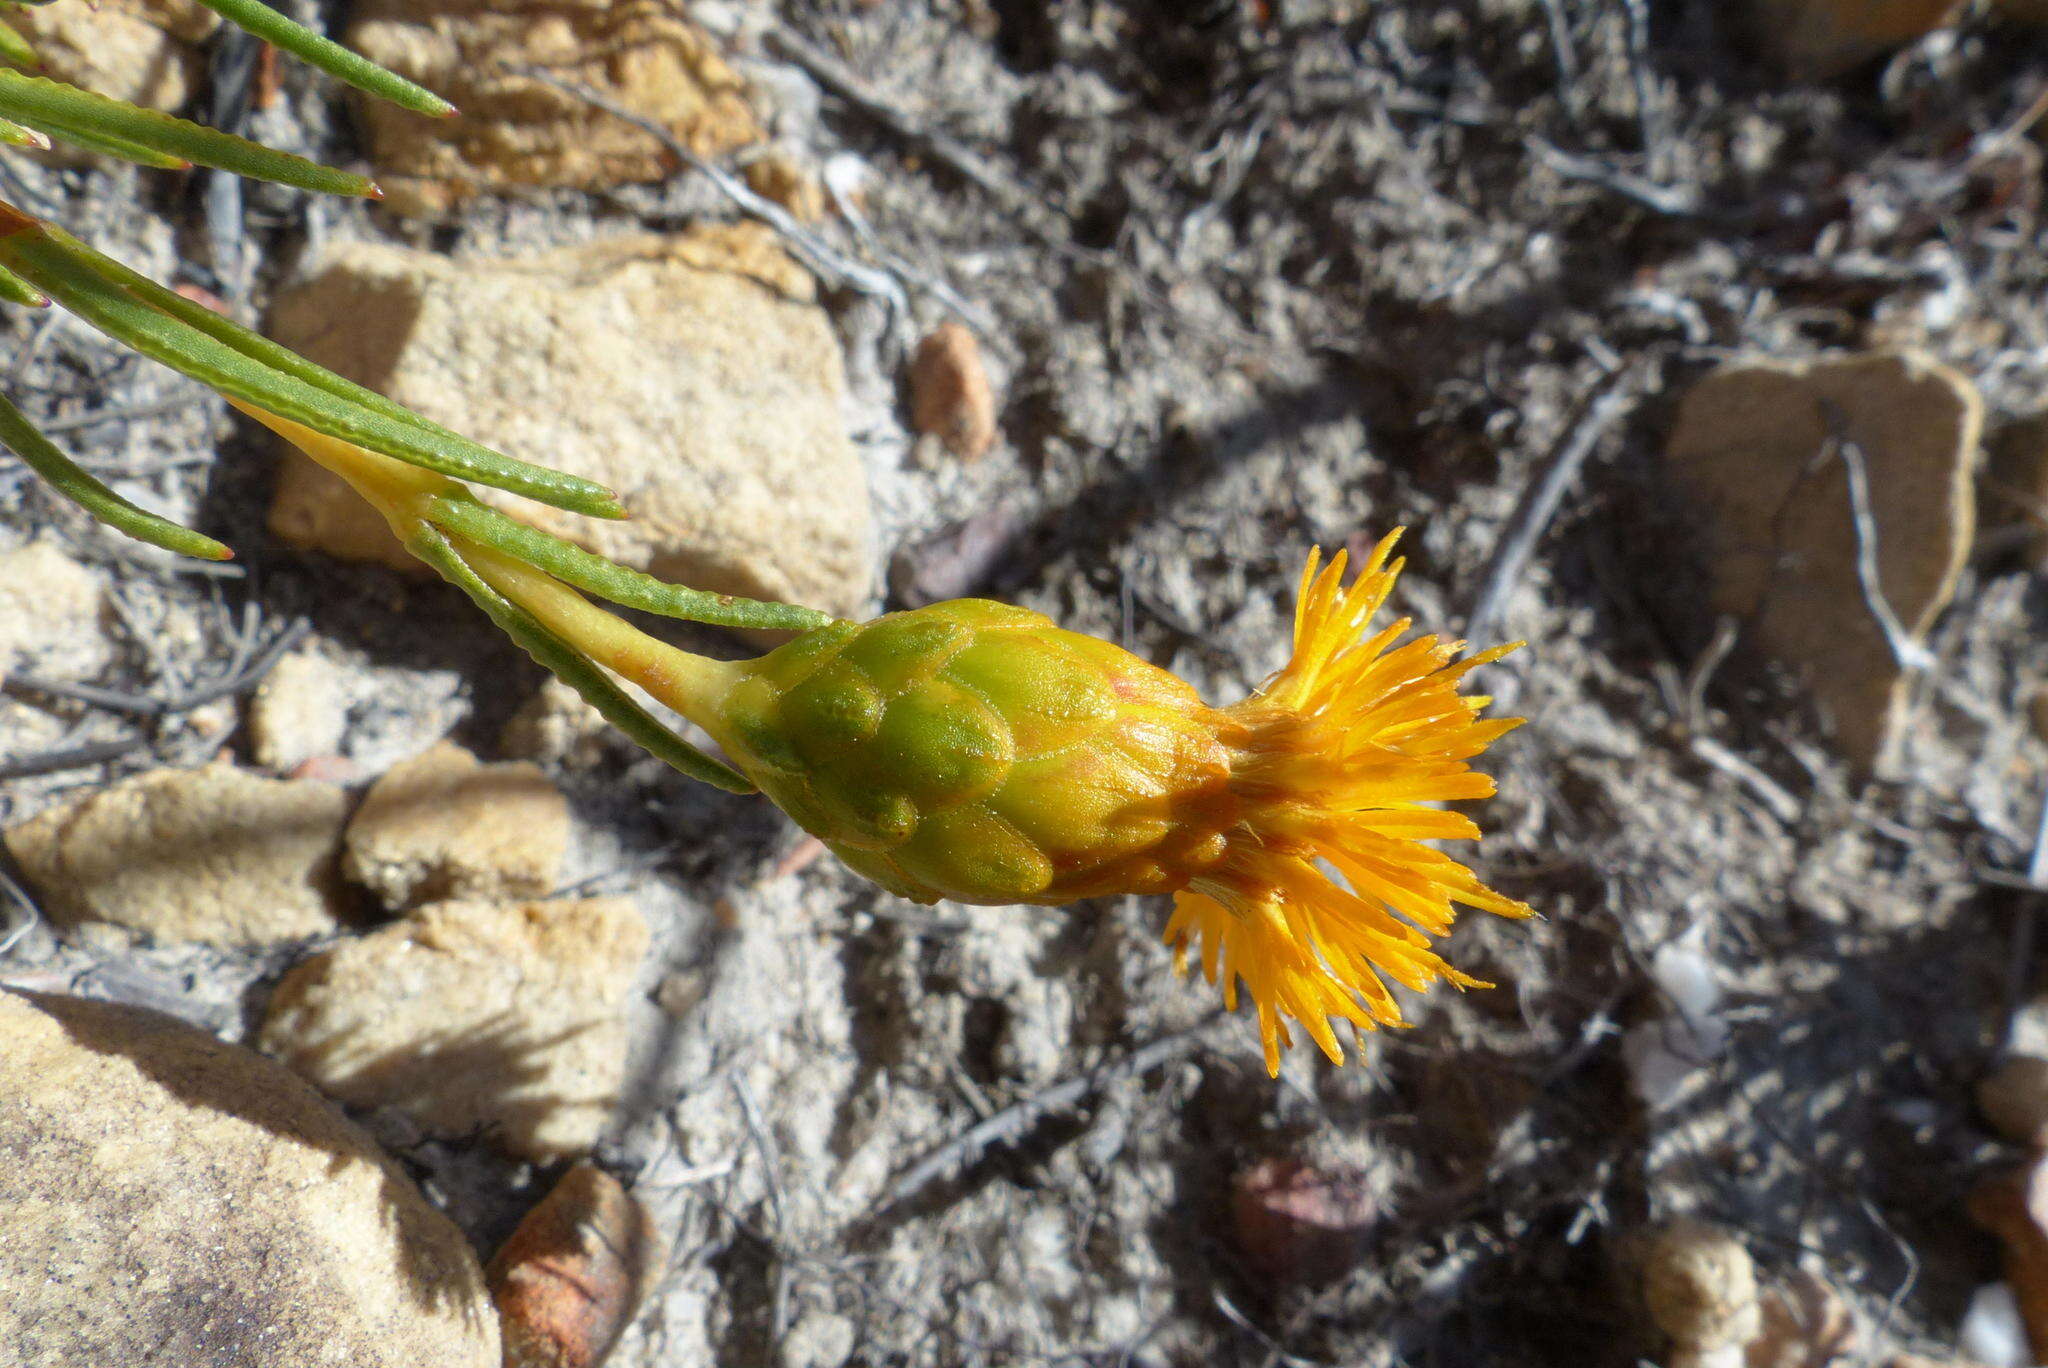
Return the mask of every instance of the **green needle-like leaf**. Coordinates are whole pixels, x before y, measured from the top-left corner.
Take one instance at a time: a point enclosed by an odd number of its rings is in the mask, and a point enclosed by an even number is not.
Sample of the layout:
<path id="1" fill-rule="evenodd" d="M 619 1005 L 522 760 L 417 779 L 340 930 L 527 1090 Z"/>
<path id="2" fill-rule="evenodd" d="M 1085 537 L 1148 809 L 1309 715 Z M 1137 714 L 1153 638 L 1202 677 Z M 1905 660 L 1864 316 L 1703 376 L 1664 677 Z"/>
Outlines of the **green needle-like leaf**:
<path id="1" fill-rule="evenodd" d="M 360 386 L 154 281 L 94 249 L 55 225 L 44 223 L 40 228 L 49 238 L 111 282 L 132 293 L 136 298 L 186 323 L 258 363 L 398 421 L 407 422 L 459 442 L 465 438 L 409 410 L 373 390 Z"/>
<path id="2" fill-rule="evenodd" d="M 0 119 L 0 144 L 30 147 L 46 151 L 51 145 L 50 139 L 42 133 L 4 119 Z"/>
<path id="3" fill-rule="evenodd" d="M 439 473 L 501 488 L 564 509 L 602 518 L 625 516 L 612 492 L 587 480 L 521 462 L 407 416 L 399 418 L 275 370 L 195 326 L 133 297 L 25 218 L 26 227 L 7 232 L 8 223 L 0 218 L 0 261 L 81 319 L 135 350 L 235 398 L 315 430 Z"/>
<path id="4" fill-rule="evenodd" d="M 201 0 L 199 2 L 254 35 L 361 90 L 415 112 L 438 117 L 451 117 L 457 112 L 453 105 L 431 92 L 295 22 L 256 0 Z"/>
<path id="5" fill-rule="evenodd" d="M 12 403 L 0 395 L 0 444 L 12 451 L 54 489 L 95 518 L 139 540 L 177 553 L 220 562 L 232 558 L 233 552 L 220 542 L 138 508 L 79 467 L 32 425 Z"/>
<path id="6" fill-rule="evenodd" d="M 51 302 L 47 296 L 13 273 L 0 269 L 0 300 L 25 307 L 38 308 L 48 307 Z"/>
<path id="7" fill-rule="evenodd" d="M 52 126 L 47 134 L 38 129 L 38 136 L 51 138 L 106 155 L 155 169 L 179 171 L 191 169 L 192 164 L 189 160 L 162 152 L 146 146 L 106 135 L 97 131 L 77 128 L 59 129 Z"/>
<path id="8" fill-rule="evenodd" d="M 21 66 L 40 67 L 40 60 L 33 47 L 21 33 L 10 25 L 0 21 L 0 59 Z"/>
<path id="9" fill-rule="evenodd" d="M 93 140 L 148 149 L 153 154 L 317 192 L 373 198 L 382 194 L 370 180 L 173 116 L 137 107 L 66 84 L 0 67 L 0 116 L 91 147 Z"/>
<path id="10" fill-rule="evenodd" d="M 576 690 L 634 743 L 688 776 L 734 793 L 754 793 L 754 785 L 740 774 L 675 735 L 624 692 L 600 667 L 562 640 L 522 608 L 500 594 L 472 569 L 440 531 L 421 525 L 408 542 L 408 549 L 462 590 L 535 661 Z"/>
<path id="11" fill-rule="evenodd" d="M 441 527 L 537 567 L 578 588 L 617 603 L 661 615 L 725 627 L 745 629 L 808 631 L 833 621 L 828 613 L 794 605 L 752 600 L 678 586 L 616 564 L 472 499 L 443 497 L 429 503 L 426 517 Z"/>

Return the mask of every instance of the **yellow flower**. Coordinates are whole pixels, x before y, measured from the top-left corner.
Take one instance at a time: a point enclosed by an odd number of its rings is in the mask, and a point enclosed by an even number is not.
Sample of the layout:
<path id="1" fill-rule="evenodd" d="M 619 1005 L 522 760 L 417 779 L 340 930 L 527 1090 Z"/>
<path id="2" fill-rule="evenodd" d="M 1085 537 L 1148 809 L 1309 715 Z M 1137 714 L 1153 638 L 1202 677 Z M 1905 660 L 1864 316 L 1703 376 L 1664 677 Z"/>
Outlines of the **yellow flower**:
<path id="1" fill-rule="evenodd" d="M 1490 796 L 1493 782 L 1466 763 L 1517 722 L 1479 720 L 1486 699 L 1459 695 L 1461 677 L 1513 648 L 1498 648 L 1453 664 L 1458 647 L 1427 636 L 1398 646 L 1408 621 L 1364 635 L 1400 569 L 1386 564 L 1390 535 L 1346 590 L 1342 553 L 1321 571 L 1313 554 L 1303 576 L 1292 661 L 1252 698 L 1225 710 L 1208 707 L 1185 682 L 1105 641 L 1062 630 L 1036 612 L 979 600 L 957 600 L 860 624 L 832 623 L 734 671 L 700 720 L 753 782 L 860 874 L 914 900 L 1050 905 L 1117 893 L 1176 893 L 1167 936 L 1182 967 L 1192 944 L 1233 1009 L 1242 983 L 1256 1009 L 1271 1071 L 1295 1019 L 1334 1061 L 1343 1059 L 1332 1021 L 1367 1029 L 1402 1021 L 1385 979 L 1419 990 L 1440 979 L 1475 987 L 1428 947 L 1451 928 L 1457 903 L 1519 918 L 1531 910 L 1483 887 L 1467 868 L 1425 842 L 1478 836 L 1470 820 L 1433 804 Z"/>
<path id="2" fill-rule="evenodd" d="M 979 600 L 958 600 L 864 622 L 830 622 L 755 660 L 725 662 L 677 650 L 590 603 L 550 570 L 634 602 L 655 582 L 502 534 L 494 545 L 439 532 L 441 566 L 566 678 L 615 671 L 706 729 L 745 776 L 856 871 L 909 899 L 1052 905 L 1113 894 L 1175 894 L 1166 936 L 1183 973 L 1191 948 L 1234 1010 L 1241 987 L 1255 1006 L 1269 1072 L 1297 1022 L 1334 1062 L 1344 1058 L 1333 1023 L 1365 1030 L 1403 1022 L 1387 981 L 1420 991 L 1439 981 L 1479 987 L 1430 948 L 1464 906 L 1525 918 L 1530 908 L 1492 891 L 1432 841 L 1477 838 L 1477 826 L 1438 803 L 1490 797 L 1494 783 L 1467 763 L 1519 721 L 1480 719 L 1488 699 L 1458 694 L 1461 678 L 1513 646 L 1454 660 L 1462 645 L 1427 636 L 1403 643 L 1408 619 L 1366 635 L 1401 568 L 1387 559 L 1399 532 L 1382 540 L 1348 589 L 1342 553 L 1323 569 L 1313 552 L 1302 576 L 1291 661 L 1249 699 L 1222 710 L 1205 704 L 1189 684 L 1108 642 L 1063 630 L 1033 611 Z M 454 483 L 255 409 L 250 411 L 355 485 L 422 554 L 436 554 L 430 524 L 468 509 Z M 605 714 L 662 744 L 657 723 L 638 724 L 625 694 L 582 678 Z M 677 763 L 717 783 L 743 779 L 676 743 Z"/>
<path id="3" fill-rule="evenodd" d="M 1425 842 L 1479 836 L 1469 818 L 1433 807 L 1438 802 L 1489 797 L 1494 783 L 1467 763 L 1520 720 L 1480 720 L 1487 699 L 1456 692 L 1465 673 L 1516 648 L 1500 646 L 1453 663 L 1461 644 L 1426 636 L 1396 645 L 1412 624 L 1403 618 L 1367 638 L 1366 627 L 1391 590 L 1402 564 L 1386 562 L 1398 532 L 1380 542 L 1349 589 L 1340 588 L 1346 558 L 1341 552 L 1322 570 L 1313 552 L 1302 575 L 1291 660 L 1252 697 L 1218 714 L 1231 761 L 1230 788 L 1243 804 L 1220 859 L 1194 874 L 1179 894 L 1165 935 L 1183 972 L 1191 946 L 1232 1009 L 1241 983 L 1256 1008 L 1269 1072 L 1277 1074 L 1280 1048 L 1292 1043 L 1284 1018 L 1296 1020 L 1334 1062 L 1344 1057 L 1331 1022 L 1344 1019 L 1360 1030 L 1403 1023 L 1386 979 L 1419 991 L 1442 979 L 1459 986 L 1487 986 L 1452 968 L 1430 947 L 1431 937 L 1449 933 L 1459 904 L 1517 918 L 1533 915 L 1530 907 L 1487 889 L 1467 867 Z"/>

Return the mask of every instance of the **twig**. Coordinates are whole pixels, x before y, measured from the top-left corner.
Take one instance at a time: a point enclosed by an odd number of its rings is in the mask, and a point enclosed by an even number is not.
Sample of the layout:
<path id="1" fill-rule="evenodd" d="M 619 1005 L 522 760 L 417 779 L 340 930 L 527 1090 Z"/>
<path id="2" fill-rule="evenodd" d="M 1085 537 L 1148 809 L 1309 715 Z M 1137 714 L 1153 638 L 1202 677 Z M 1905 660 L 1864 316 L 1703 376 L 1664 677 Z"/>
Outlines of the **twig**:
<path id="1" fill-rule="evenodd" d="M 1706 691 L 1712 679 L 1734 648 L 1741 632 L 1735 617 L 1724 615 L 1717 619 L 1714 634 L 1685 677 L 1682 698 L 1684 724 L 1696 734 L 1706 731 Z"/>
<path id="2" fill-rule="evenodd" d="M 1626 407 L 1634 385 L 1632 374 L 1615 379 L 1590 405 L 1557 448 L 1536 480 L 1526 489 L 1492 553 L 1466 621 L 1464 635 L 1475 640 L 1485 637 L 1493 626 L 1506 597 L 1585 462 Z"/>
<path id="3" fill-rule="evenodd" d="M 1567 152 L 1539 138 L 1529 137 L 1524 144 L 1536 158 L 1564 178 L 1593 184 L 1668 217 L 1697 217 L 1706 211 L 1697 189 L 1689 186 L 1665 186 L 1611 166 L 1596 158 Z"/>
<path id="4" fill-rule="evenodd" d="M 1859 447 L 1847 438 L 1834 438 L 1834 446 L 1845 468 L 1856 542 L 1855 566 L 1861 595 L 1898 667 L 1903 671 L 1922 670 L 1933 662 L 1933 655 L 1904 629 L 1884 592 L 1880 578 L 1878 531 L 1871 503 L 1867 474 Z"/>
<path id="5" fill-rule="evenodd" d="M 1022 226 L 1048 239 L 1054 235 L 1032 222 L 1045 212 L 1046 199 L 1003 175 L 959 141 L 926 127 L 899 108 L 871 91 L 852 70 L 782 24 L 764 34 L 769 46 L 801 68 L 827 90 L 899 136 L 920 145 L 930 155 L 1025 221 Z"/>
<path id="6" fill-rule="evenodd" d="M 140 716 L 168 716 L 192 710 L 218 700 L 245 692 L 262 681 L 283 655 L 310 633 L 310 624 L 301 618 L 289 626 L 249 662 L 246 669 L 232 671 L 214 682 L 168 699 L 87 685 L 48 680 L 18 673 L 0 677 L 0 692 L 36 694 L 71 699 L 114 711 Z"/>
<path id="7" fill-rule="evenodd" d="M 910 1166 L 893 1182 L 882 1203 L 883 1207 L 897 1206 L 935 1181 L 976 1161 L 989 1147 L 1016 1140 L 1051 1115 L 1073 1107 L 1098 1090 L 1120 1080 L 1145 1073 L 1196 1049 L 1211 1026 L 1226 1015 L 1219 1011 L 1192 1026 L 1157 1039 L 1122 1058 L 1108 1062 L 1042 1090 L 1001 1109 Z"/>
<path id="8" fill-rule="evenodd" d="M 42 919 L 40 910 L 24 889 L 4 871 L 0 869 L 0 903 L 4 903 L 6 910 L 0 921 L 6 928 L 5 936 L 0 938 L 0 957 L 6 956 Z"/>
<path id="9" fill-rule="evenodd" d="M 1647 165 L 1653 174 L 1662 172 L 1667 159 L 1663 154 L 1663 140 L 1657 115 L 1655 93 L 1650 70 L 1650 48 L 1649 19 L 1643 0 L 1621 0 L 1626 19 L 1627 39 L 1626 45 L 1640 138 Z"/>
<path id="10" fill-rule="evenodd" d="M 111 741 L 91 743 L 0 762 L 0 782 L 83 768 L 120 759 L 146 748 L 147 742 L 141 737 L 128 737 Z"/>
<path id="11" fill-rule="evenodd" d="M 1577 58 L 1570 26 L 1570 21 L 1562 0 L 1542 0 L 1548 23 L 1550 43 L 1558 81 L 1559 95 L 1569 114 L 1576 118 L 1583 102 L 1577 89 L 1579 77 Z"/>
<path id="12" fill-rule="evenodd" d="M 1801 817 L 1802 808 L 1798 800 L 1763 771 L 1711 737 L 1695 734 L 1688 739 L 1688 748 L 1693 755 L 1707 765 L 1729 776 L 1765 805 L 1784 824 L 1791 825 Z"/>
<path id="13" fill-rule="evenodd" d="M 806 267 L 831 284 L 842 284 L 857 291 L 884 299 L 898 318 L 907 313 L 907 301 L 901 283 L 890 273 L 854 262 L 796 219 L 787 209 L 750 189 L 743 181 L 697 154 L 660 123 L 638 114 L 584 86 L 561 79 L 538 67 L 511 68 L 641 129 L 653 137 L 683 165 L 704 175 L 718 190 L 748 214 L 768 223 L 787 241 Z"/>

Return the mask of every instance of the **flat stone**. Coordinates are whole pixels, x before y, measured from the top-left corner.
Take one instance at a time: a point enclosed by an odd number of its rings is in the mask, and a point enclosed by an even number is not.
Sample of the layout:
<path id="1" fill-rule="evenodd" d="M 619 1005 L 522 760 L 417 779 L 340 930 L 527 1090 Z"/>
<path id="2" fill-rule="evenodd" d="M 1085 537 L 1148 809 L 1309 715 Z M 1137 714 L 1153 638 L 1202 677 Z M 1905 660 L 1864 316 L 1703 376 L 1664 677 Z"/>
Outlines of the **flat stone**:
<path id="1" fill-rule="evenodd" d="M 285 976 L 272 999 L 261 1045 L 331 1095 L 357 1107 L 395 1107 L 436 1137 L 461 1138 L 483 1134 L 512 1155 L 546 1161 L 581 1155 L 593 1146 L 616 1102 L 624 1073 L 627 1038 L 622 1006 L 648 942 L 646 926 L 629 898 L 503 904 L 447 902 L 420 909 L 401 921 L 306 960 Z"/>
<path id="2" fill-rule="evenodd" d="M 1674 485 L 1697 507 L 1712 610 L 1747 620 L 1748 640 L 1795 671 L 1827 716 L 1837 748 L 1861 771 L 1880 770 L 1902 724 L 1905 707 L 1904 673 L 1864 586 L 1845 450 L 1854 453 L 1865 471 L 1877 585 L 1904 642 L 1915 647 L 1952 594 L 1975 532 L 1973 469 L 1982 420 L 1982 401 L 1968 379 L 1916 352 L 1886 352 L 1799 363 L 1749 362 L 1726 365 L 1698 382 L 1682 401 L 1665 456 Z"/>
<path id="3" fill-rule="evenodd" d="M 252 695 L 246 712 L 252 758 L 262 767 L 287 774 L 314 760 L 339 755 L 347 730 L 348 687 L 340 669 L 328 659 L 308 651 L 293 651 L 278 661 Z"/>
<path id="4" fill-rule="evenodd" d="M 464 748 L 445 741 L 388 771 L 369 791 L 347 829 L 344 869 L 350 878 L 370 889 L 390 910 L 446 899 L 487 899 L 543 896 L 555 887 L 570 835 L 567 801 L 534 764 L 522 762 L 484 764 Z"/>
<path id="5" fill-rule="evenodd" d="M 701 156 L 714 159 L 761 136 L 744 88 L 704 31 L 678 17 L 678 8 L 648 0 L 366 0 L 356 5 L 348 40 L 359 52 L 451 99 L 463 112 L 453 120 L 424 119 L 373 99 L 359 104 L 389 203 L 404 212 L 440 214 L 480 191 L 547 186 L 595 189 L 664 179 L 677 169 L 673 155 L 650 133 L 541 78 L 535 71 L 587 91 L 659 126 Z"/>
<path id="6" fill-rule="evenodd" d="M 229 947 L 265 946 L 327 934 L 337 929 L 338 859 L 350 799 L 343 790 L 327 783 L 268 779 L 222 763 L 198 769 L 152 771 L 75 799 L 5 831 L 5 845 L 41 896 L 45 910 L 61 928 L 114 927 L 162 942 L 196 942 Z"/>
<path id="7" fill-rule="evenodd" d="M 1753 34 L 1790 76 L 1801 79 L 1824 79 L 1841 74 L 1911 42 L 1947 22 L 1960 7 L 1961 0 L 1750 0 Z"/>
<path id="8" fill-rule="evenodd" d="M 426 1201 L 403 1173 L 307 1085 L 274 1062 L 153 1012 L 99 1001 L 0 990 L 0 1233 L 0 1357 L 26 1368 L 157 1363 L 199 1368 L 499 1368 L 499 1331 L 478 1265 L 463 1235 Z"/>
<path id="9" fill-rule="evenodd" d="M 807 603 L 841 615 L 862 610 L 874 579 L 871 514 L 864 472 L 845 431 L 843 362 L 828 320 L 812 300 L 813 284 L 763 230 L 743 225 L 665 237 L 635 236 L 518 259 L 453 261 L 437 254 L 363 243 L 336 246 L 306 282 L 280 296 L 268 322 L 275 339 L 477 441 L 611 486 L 632 515 L 628 521 L 592 520 L 484 489 L 478 494 L 533 524 L 626 565 L 713 591 Z M 378 517 L 338 479 L 294 453 L 289 456 L 271 512 L 271 530 L 291 544 L 397 565 L 413 565 Z"/>
<path id="10" fill-rule="evenodd" d="M 41 673 L 75 677 L 101 669 L 109 658 L 106 641 L 97 629 L 104 604 L 104 588 L 90 570 L 47 542 L 35 542 L 0 553 L 0 674 L 31 666 Z"/>

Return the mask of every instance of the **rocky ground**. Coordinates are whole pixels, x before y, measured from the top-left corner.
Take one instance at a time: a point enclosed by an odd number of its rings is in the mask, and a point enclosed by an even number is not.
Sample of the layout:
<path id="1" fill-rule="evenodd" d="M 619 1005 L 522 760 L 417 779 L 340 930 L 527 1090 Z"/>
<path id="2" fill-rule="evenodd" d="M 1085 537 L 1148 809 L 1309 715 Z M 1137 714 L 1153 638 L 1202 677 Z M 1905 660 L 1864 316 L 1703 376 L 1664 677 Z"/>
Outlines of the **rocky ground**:
<path id="1" fill-rule="evenodd" d="M 1703 0 L 742 0 L 299 7 L 466 106 L 448 131 L 362 114 L 326 84 L 157 4 L 62 1 L 34 22 L 110 25 L 62 50 L 144 97 L 385 178 L 385 205 L 339 204 L 216 178 L 9 159 L 0 192 L 456 428 L 621 486 L 639 516 L 594 545 L 664 575 L 852 611 L 996 594 L 1120 642 L 1230 700 L 1281 662 L 1301 556 L 1408 528 L 1400 607 L 1427 627 L 1531 645 L 1480 678 L 1527 726 L 1496 747 L 1476 866 L 1544 920 L 1461 925 L 1452 957 L 1500 988 L 1415 1002 L 1416 1030 L 1369 1040 L 1362 1068 L 1295 1055 L 1269 1081 L 1253 1031 L 1170 971 L 1160 905 L 1131 899 L 1056 912 L 908 906 L 818 858 L 772 807 L 689 783 L 594 726 L 452 592 L 409 572 L 345 502 L 201 391 L 59 317 L 7 316 L 10 394 L 123 492 L 232 542 L 229 568 L 177 564 L 96 529 L 0 462 L 0 813 L 14 872 L 0 983 L 153 1007 L 271 1053 L 345 1105 L 486 1257 L 582 1153 L 627 1183 L 666 1245 L 615 1364 L 1603 1364 L 2033 1363 L 2048 1355 L 2048 1204 L 2031 1204 L 2032 1146 L 2048 1135 L 2048 1019 L 2037 994 L 2048 440 L 2038 125 L 2048 100 L 2041 8 Z"/>

